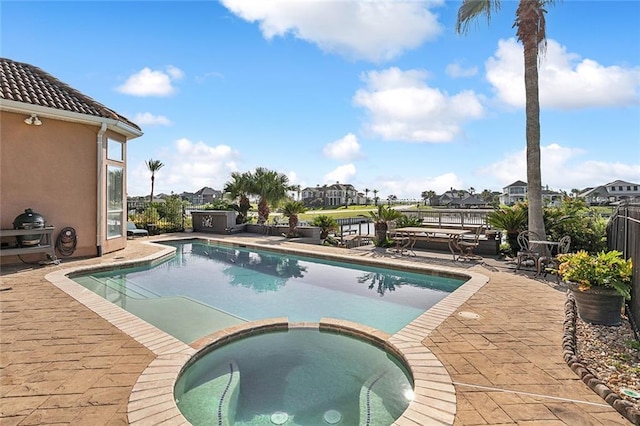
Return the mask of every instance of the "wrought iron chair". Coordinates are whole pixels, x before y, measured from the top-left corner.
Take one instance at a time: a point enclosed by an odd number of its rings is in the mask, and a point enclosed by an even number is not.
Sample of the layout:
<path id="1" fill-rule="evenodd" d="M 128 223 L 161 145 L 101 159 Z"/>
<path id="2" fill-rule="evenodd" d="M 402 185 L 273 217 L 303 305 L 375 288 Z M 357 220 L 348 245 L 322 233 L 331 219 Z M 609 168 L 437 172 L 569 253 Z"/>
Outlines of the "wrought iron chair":
<path id="1" fill-rule="evenodd" d="M 559 264 L 558 255 L 568 253 L 570 248 L 571 240 L 570 236 L 566 235 L 561 238 L 559 242 L 558 247 L 557 254 L 554 256 L 543 256 L 539 258 L 537 263 L 538 275 L 541 273 L 543 274 L 543 278 L 550 272 L 555 274 L 557 283 L 559 284 L 560 278 L 558 271 Z"/>
<path id="2" fill-rule="evenodd" d="M 532 260 L 537 267 L 540 254 L 534 244 L 533 248 L 528 241 L 535 240 L 539 240 L 540 238 L 535 232 L 531 231 L 521 231 L 517 237 L 517 241 L 519 248 L 516 256 L 517 264 L 515 269 L 518 271 L 523 261 Z"/>
<path id="3" fill-rule="evenodd" d="M 462 254 L 458 258 L 458 260 L 482 260 L 482 256 L 475 253 L 474 254 L 474 250 L 478 248 L 479 244 L 479 238 L 484 228 L 483 226 L 478 226 L 474 235 L 473 239 L 465 240 L 461 238 L 457 243 L 458 248 Z"/>

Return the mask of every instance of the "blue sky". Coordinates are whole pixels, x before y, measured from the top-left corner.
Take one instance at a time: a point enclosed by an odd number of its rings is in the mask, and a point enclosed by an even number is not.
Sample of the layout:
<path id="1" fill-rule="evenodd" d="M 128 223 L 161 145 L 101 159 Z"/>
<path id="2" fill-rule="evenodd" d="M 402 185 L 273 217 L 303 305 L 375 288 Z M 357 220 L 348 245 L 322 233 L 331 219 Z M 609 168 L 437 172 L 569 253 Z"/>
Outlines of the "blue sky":
<path id="1" fill-rule="evenodd" d="M 517 2 L 505 0 L 489 24 L 482 18 L 463 36 L 454 32 L 459 1 L 269 1 L 265 0 L 183 1 L 2 1 L 1 5 L 0 56 L 35 65 L 139 124 L 145 135 L 128 143 L 128 194 L 134 196 L 150 193 L 150 176 L 144 161 L 153 158 L 166 164 L 156 175 L 156 193 L 193 192 L 205 186 L 221 189 L 233 171 L 249 171 L 261 166 L 289 175 L 290 181 L 303 187 L 338 182 L 353 184 L 359 191 L 378 189 L 378 196 L 418 199 L 423 190 L 442 192 L 451 189 L 498 190 L 516 180 L 526 180 L 524 96 L 522 54 L 512 26 Z M 540 67 L 542 182 L 551 189 L 566 190 L 600 185 L 618 179 L 640 183 L 640 1 L 582 1 L 566 0 L 549 7 L 547 17 L 548 45 Z"/>

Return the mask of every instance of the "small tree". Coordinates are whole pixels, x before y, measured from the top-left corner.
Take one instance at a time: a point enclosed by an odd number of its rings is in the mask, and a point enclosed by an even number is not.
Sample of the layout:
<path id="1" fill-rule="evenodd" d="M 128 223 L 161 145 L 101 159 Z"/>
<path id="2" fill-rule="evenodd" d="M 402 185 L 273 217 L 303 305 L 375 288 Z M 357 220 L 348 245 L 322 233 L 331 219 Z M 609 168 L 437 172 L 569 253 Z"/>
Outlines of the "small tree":
<path id="1" fill-rule="evenodd" d="M 289 228 L 288 232 L 287 237 L 295 237 L 299 220 L 298 215 L 306 211 L 304 204 L 300 201 L 288 201 L 281 207 L 281 212 L 284 216 L 288 218 L 289 224 Z"/>
<path id="2" fill-rule="evenodd" d="M 313 218 L 312 225 L 320 228 L 320 238 L 323 240 L 327 238 L 330 232 L 335 232 L 338 228 L 338 224 L 336 220 L 332 217 L 327 215 L 320 215 Z"/>
<path id="3" fill-rule="evenodd" d="M 521 203 L 511 207 L 506 206 L 492 212 L 487 215 L 487 223 L 495 228 L 506 231 L 507 239 L 512 254 L 515 255 L 518 248 L 517 241 L 517 237 L 519 233 L 527 228 L 527 209 Z"/>
<path id="4" fill-rule="evenodd" d="M 154 188 L 155 180 L 155 172 L 161 169 L 164 165 L 161 161 L 151 159 L 145 162 L 148 169 L 151 173 L 151 184 L 150 203 L 154 202 L 153 201 Z"/>
<path id="5" fill-rule="evenodd" d="M 233 172 L 231 175 L 232 180 L 226 183 L 223 190 L 226 196 L 234 201 L 237 200 L 237 204 L 232 204 L 232 208 L 239 214 L 236 218 L 236 224 L 241 224 L 247 222 L 248 218 L 248 211 L 252 208 L 248 197 L 251 187 L 250 188 L 251 180 L 251 174 L 247 172 L 243 173 Z"/>
<path id="6" fill-rule="evenodd" d="M 369 212 L 371 218 L 373 219 L 376 238 L 376 246 L 383 246 L 387 240 L 388 222 L 395 220 L 401 217 L 402 213 L 394 209 L 390 208 L 380 205 L 376 211 Z"/>
<path id="7" fill-rule="evenodd" d="M 258 211 L 258 223 L 263 224 L 267 222 L 270 214 L 270 205 L 273 207 L 278 207 L 279 203 L 287 199 L 287 191 L 292 190 L 287 176 L 278 172 L 269 170 L 263 167 L 258 167 L 255 172 L 251 175 L 250 182 L 250 193 L 259 196 Z"/>

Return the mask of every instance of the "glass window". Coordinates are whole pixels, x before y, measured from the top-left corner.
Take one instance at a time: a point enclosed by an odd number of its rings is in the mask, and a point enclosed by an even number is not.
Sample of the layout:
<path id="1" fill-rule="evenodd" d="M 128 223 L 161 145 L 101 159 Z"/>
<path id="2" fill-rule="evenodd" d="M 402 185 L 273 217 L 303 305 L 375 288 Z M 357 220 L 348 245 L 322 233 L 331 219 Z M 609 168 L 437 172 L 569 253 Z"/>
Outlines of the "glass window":
<path id="1" fill-rule="evenodd" d="M 630 191 L 631 190 L 631 186 L 627 186 L 627 191 Z"/>
<path id="2" fill-rule="evenodd" d="M 621 186 L 618 187 L 620 192 L 621 191 L 623 190 L 623 187 Z"/>
<path id="3" fill-rule="evenodd" d="M 123 149 L 123 143 L 112 139 L 107 139 L 107 157 L 109 160 L 118 161 L 122 162 L 124 160 Z"/>
<path id="4" fill-rule="evenodd" d="M 120 237 L 123 235 L 123 222 L 124 210 L 123 205 L 124 183 L 124 179 L 123 175 L 124 171 L 122 167 L 107 165 L 107 238 Z"/>

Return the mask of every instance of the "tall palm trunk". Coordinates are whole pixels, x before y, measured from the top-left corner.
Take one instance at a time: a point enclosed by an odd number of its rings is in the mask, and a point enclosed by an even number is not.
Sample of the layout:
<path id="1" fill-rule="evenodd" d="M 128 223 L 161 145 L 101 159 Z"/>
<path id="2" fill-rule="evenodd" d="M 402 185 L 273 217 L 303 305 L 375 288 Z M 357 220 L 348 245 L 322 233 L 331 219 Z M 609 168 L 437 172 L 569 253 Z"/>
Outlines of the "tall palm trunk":
<path id="1" fill-rule="evenodd" d="M 521 1 L 518 8 L 520 23 L 518 34 L 523 44 L 524 54 L 524 77 L 526 105 L 526 138 L 527 176 L 528 222 L 528 229 L 536 233 L 541 239 L 546 239 L 546 233 L 543 219 L 541 167 L 540 132 L 540 115 L 539 92 L 538 63 L 539 45 L 544 39 L 544 34 L 540 34 L 539 24 L 544 12 L 540 1 Z"/>
<path id="2" fill-rule="evenodd" d="M 289 237 L 293 237 L 296 235 L 298 223 L 299 223 L 299 219 L 297 215 L 290 215 L 289 218 L 288 225 L 289 223 L 289 228 L 288 233 Z"/>
<path id="3" fill-rule="evenodd" d="M 270 212 L 269 206 L 267 201 L 264 197 L 259 200 L 258 209 L 258 216 L 259 214 L 258 223 L 261 224 L 265 224 L 268 220 Z"/>
<path id="4" fill-rule="evenodd" d="M 150 199 L 150 203 L 154 202 L 153 201 L 154 188 L 154 184 L 155 178 L 153 174 L 151 177 L 151 188 Z"/>
<path id="5" fill-rule="evenodd" d="M 374 227 L 376 237 L 376 241 L 380 244 L 387 240 L 388 224 L 384 221 L 378 221 L 380 222 L 375 222 Z"/>

